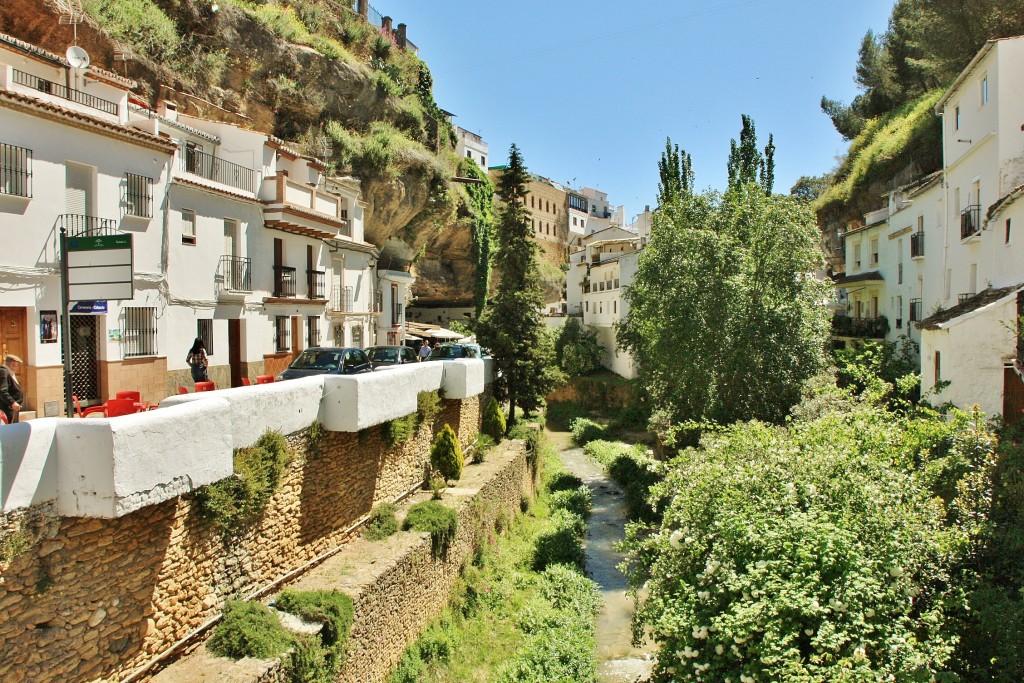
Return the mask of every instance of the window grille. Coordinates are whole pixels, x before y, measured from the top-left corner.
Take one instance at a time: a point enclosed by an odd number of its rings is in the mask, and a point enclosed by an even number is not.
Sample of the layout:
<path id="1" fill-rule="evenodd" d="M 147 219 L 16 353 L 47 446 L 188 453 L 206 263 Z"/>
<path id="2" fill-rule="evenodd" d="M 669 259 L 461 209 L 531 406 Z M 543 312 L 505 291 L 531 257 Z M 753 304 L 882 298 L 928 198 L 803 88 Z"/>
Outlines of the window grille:
<path id="1" fill-rule="evenodd" d="M 32 198 L 32 150 L 0 142 L 0 195 L 11 195 Z"/>
<path id="2" fill-rule="evenodd" d="M 197 337 L 202 340 L 207 355 L 212 356 L 214 352 L 213 323 L 213 319 L 199 319 L 197 322 Z"/>
<path id="3" fill-rule="evenodd" d="M 153 190 L 153 179 L 143 176 L 130 173 L 125 173 L 125 193 L 122 204 L 125 215 L 147 218 L 152 218 Z"/>
<path id="4" fill-rule="evenodd" d="M 124 357 L 153 356 L 157 355 L 157 340 L 156 307 L 125 307 L 122 311 L 122 340 Z"/>
<path id="5" fill-rule="evenodd" d="M 320 318 L 317 316 L 308 316 L 308 324 L 307 347 L 314 347 L 319 346 L 320 338 Z"/>
<path id="6" fill-rule="evenodd" d="M 290 350 L 289 337 L 289 320 L 288 316 L 275 316 L 275 349 L 279 352 L 284 352 Z"/>

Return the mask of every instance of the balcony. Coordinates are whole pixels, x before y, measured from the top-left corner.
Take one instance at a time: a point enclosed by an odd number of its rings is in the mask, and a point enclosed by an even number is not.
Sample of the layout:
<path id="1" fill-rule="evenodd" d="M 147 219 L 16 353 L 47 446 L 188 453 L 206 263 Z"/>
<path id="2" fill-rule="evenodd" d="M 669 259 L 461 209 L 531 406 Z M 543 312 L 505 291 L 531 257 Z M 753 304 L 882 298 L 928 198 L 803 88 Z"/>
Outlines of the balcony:
<path id="1" fill-rule="evenodd" d="M 13 80 L 15 84 L 19 85 L 61 98 L 116 117 L 120 114 L 118 104 L 68 87 L 62 84 L 50 81 L 17 69 L 13 69 Z"/>
<path id="2" fill-rule="evenodd" d="M 257 174 L 255 170 L 222 159 L 194 148 L 186 148 L 179 158 L 179 169 L 212 181 L 225 184 L 248 193 L 255 193 L 256 187 Z"/>
<path id="3" fill-rule="evenodd" d="M 32 150 L 0 142 L 0 195 L 15 196 L 27 198 L 32 198 Z"/>
<path id="4" fill-rule="evenodd" d="M 326 272 L 318 270 L 307 270 L 307 298 L 313 300 L 324 300 L 326 297 Z"/>
<path id="5" fill-rule="evenodd" d="M 111 235 L 120 233 L 117 220 L 79 214 L 63 214 L 58 219 L 58 228 L 66 230 L 67 237 Z"/>
<path id="6" fill-rule="evenodd" d="M 961 240 L 966 239 L 976 234 L 980 233 L 981 228 L 980 209 L 980 205 L 971 205 L 962 210 L 961 215 Z"/>
<path id="7" fill-rule="evenodd" d="M 856 318 L 844 315 L 837 315 L 832 318 L 832 330 L 833 336 L 877 339 L 884 338 L 889 329 L 888 319 L 884 316 L 873 318 Z"/>
<path id="8" fill-rule="evenodd" d="M 922 320 L 922 300 L 918 298 L 919 299 L 910 299 L 909 322 L 913 323 Z"/>
<path id="9" fill-rule="evenodd" d="M 923 257 L 925 254 L 925 247 L 924 234 L 923 230 L 911 235 L 910 249 L 911 257 L 914 258 Z"/>
<path id="10" fill-rule="evenodd" d="M 277 298 L 292 297 L 296 297 L 296 268 L 276 265 L 274 265 L 274 288 L 273 297 Z"/>
<path id="11" fill-rule="evenodd" d="M 225 255 L 220 258 L 219 272 L 220 279 L 223 289 L 238 292 L 251 292 L 251 259 L 247 257 L 241 257 Z"/>
<path id="12" fill-rule="evenodd" d="M 970 292 L 966 293 L 958 293 L 958 305 L 963 303 L 967 301 L 973 297 L 976 296 L 976 292 Z"/>

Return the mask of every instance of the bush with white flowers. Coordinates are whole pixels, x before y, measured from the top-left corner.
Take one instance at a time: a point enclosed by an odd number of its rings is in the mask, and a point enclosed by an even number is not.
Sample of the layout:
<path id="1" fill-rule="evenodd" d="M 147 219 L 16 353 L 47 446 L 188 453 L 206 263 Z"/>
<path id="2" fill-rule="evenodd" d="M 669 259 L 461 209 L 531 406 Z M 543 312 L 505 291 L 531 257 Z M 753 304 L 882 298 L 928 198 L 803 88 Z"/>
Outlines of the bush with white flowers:
<path id="1" fill-rule="evenodd" d="M 960 414 L 948 421 L 932 416 L 904 417 L 866 406 L 847 414 L 833 414 L 783 427 L 744 422 L 705 437 L 700 448 L 687 450 L 669 464 L 667 478 L 652 491 L 667 504 L 660 530 L 634 526 L 627 541 L 629 575 L 634 588 L 646 587 L 637 614 L 636 631 L 648 627 L 660 646 L 653 681 L 730 681 L 741 683 L 780 681 L 943 681 L 957 640 L 951 615 L 963 602 L 955 574 L 969 551 L 974 519 L 985 513 L 994 443 L 978 417 Z"/>

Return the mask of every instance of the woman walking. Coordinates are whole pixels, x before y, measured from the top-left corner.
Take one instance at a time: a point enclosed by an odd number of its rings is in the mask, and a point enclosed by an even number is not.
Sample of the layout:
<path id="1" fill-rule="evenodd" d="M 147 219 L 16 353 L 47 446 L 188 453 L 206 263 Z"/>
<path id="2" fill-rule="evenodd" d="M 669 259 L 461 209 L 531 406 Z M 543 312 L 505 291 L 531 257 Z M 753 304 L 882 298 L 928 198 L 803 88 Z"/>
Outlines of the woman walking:
<path id="1" fill-rule="evenodd" d="M 201 338 L 196 338 L 187 356 L 186 361 L 190 368 L 193 382 L 202 382 L 209 381 L 207 373 L 208 360 L 204 344 Z"/>

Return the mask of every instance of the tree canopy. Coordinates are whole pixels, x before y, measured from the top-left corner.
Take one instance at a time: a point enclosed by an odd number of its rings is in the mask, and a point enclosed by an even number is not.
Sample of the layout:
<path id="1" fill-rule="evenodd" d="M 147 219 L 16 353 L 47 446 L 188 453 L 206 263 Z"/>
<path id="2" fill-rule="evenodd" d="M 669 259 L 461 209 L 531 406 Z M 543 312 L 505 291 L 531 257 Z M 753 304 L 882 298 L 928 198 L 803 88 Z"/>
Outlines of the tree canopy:
<path id="1" fill-rule="evenodd" d="M 498 232 L 499 249 L 493 260 L 500 275 L 500 283 L 492 303 L 485 309 L 477 330 L 481 343 L 493 351 L 500 374 L 495 378 L 494 389 L 496 397 L 509 400 L 509 428 L 515 424 L 515 407 L 520 406 L 527 413 L 539 407 L 542 397 L 553 387 L 553 341 L 544 328 L 539 315 L 544 303 L 536 256 L 537 246 L 531 238 L 530 214 L 526 206 L 528 174 L 518 147 L 512 144 L 508 163 L 498 181 L 497 190 L 502 203 L 499 211 Z"/>
<path id="2" fill-rule="evenodd" d="M 659 172 L 658 201 L 659 205 L 668 203 L 682 194 L 693 192 L 695 176 L 690 155 L 684 150 L 680 150 L 678 145 L 672 145 L 670 138 L 666 138 L 666 148 L 661 157 L 658 164 Z"/>
<path id="3" fill-rule="evenodd" d="M 657 408 L 671 424 L 691 420 L 727 423 L 739 419 L 782 420 L 791 406 L 799 400 L 801 383 L 822 367 L 828 332 L 828 315 L 824 305 L 831 285 L 812 276 L 822 265 L 815 219 L 805 202 L 788 196 L 767 195 L 756 182 L 748 182 L 720 195 L 713 192 L 682 197 L 656 211 L 651 239 L 640 258 L 637 275 L 625 295 L 631 309 L 618 326 L 618 343 L 632 354 L 641 381 Z"/>

